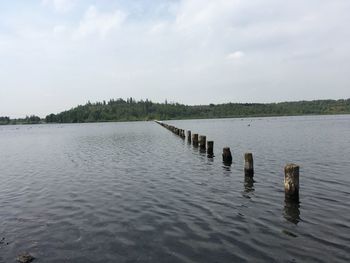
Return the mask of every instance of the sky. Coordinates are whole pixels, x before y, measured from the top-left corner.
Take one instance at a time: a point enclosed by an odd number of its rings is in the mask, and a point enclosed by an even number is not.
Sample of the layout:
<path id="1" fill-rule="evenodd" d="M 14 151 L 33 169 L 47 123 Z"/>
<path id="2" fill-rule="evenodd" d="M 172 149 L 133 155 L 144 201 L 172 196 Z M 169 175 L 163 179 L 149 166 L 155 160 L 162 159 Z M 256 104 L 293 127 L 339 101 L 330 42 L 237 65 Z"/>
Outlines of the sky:
<path id="1" fill-rule="evenodd" d="M 85 103 L 119 98 L 149 99 L 156 102 L 168 101 L 189 104 L 200 104 L 234 102 L 273 102 L 303 100 L 350 98 L 350 0 L 143 0 L 0 0 L 0 116 L 21 117 L 33 114 L 43 117 L 50 113 L 57 113 Z"/>

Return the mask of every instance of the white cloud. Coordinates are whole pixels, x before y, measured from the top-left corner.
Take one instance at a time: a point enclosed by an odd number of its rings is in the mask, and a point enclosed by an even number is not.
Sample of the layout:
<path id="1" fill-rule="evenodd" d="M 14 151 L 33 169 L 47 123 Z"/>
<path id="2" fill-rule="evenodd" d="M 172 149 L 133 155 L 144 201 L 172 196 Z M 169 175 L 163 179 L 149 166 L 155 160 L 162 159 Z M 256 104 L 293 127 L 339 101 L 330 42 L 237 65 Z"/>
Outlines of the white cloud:
<path id="1" fill-rule="evenodd" d="M 241 51 L 236 51 L 227 55 L 227 59 L 232 60 L 236 60 L 240 59 L 245 56 L 245 53 Z"/>
<path id="2" fill-rule="evenodd" d="M 61 12 L 76 9 L 69 15 L 51 14 L 40 8 L 33 13 L 32 6 L 20 14 L 16 11 L 0 13 L 4 31 L 0 32 L 0 112 L 10 109 L 9 113 L 20 111 L 25 115 L 29 110 L 18 108 L 15 99 L 17 94 L 25 100 L 23 89 L 43 94 L 50 91 L 61 99 L 47 101 L 48 105 L 41 105 L 42 114 L 55 112 L 88 100 L 106 99 L 115 96 L 146 98 L 161 100 L 166 97 L 172 100 L 187 103 L 205 103 L 231 100 L 248 101 L 272 101 L 326 97 L 334 98 L 349 96 L 350 75 L 346 73 L 350 67 L 350 40 L 348 26 L 350 22 L 350 1 L 342 0 L 291 0 L 287 1 L 273 0 L 186 0 L 172 1 L 152 1 L 152 8 L 144 1 L 100 1 L 90 1 L 97 6 L 91 6 L 86 1 L 70 0 L 43 0 L 44 5 Z M 159 5 L 165 5 L 171 2 L 171 12 L 153 12 Z M 198 96 L 184 96 L 189 92 Z M 27 96 L 36 99 L 28 91 Z M 249 95 L 246 90 L 255 90 Z M 89 41 L 71 41 L 83 39 Z"/>
<path id="3" fill-rule="evenodd" d="M 239 2 L 238 0 L 218 0 L 214 1 L 206 0 L 190 0 L 186 1 L 181 1 L 181 5 L 179 7 L 176 18 L 176 25 L 179 30 L 196 29 L 201 28 L 205 30 L 215 25 L 220 24 L 226 24 L 228 17 L 232 16 L 233 12 L 236 8 Z"/>
<path id="4" fill-rule="evenodd" d="M 66 33 L 67 31 L 67 30 L 66 26 L 60 25 L 56 25 L 58 26 L 55 26 L 53 30 L 54 36 L 56 36 L 57 37 L 62 35 Z"/>
<path id="5" fill-rule="evenodd" d="M 169 25 L 165 22 L 159 22 L 157 23 L 152 25 L 150 31 L 149 29 L 149 33 L 154 34 L 159 34 L 165 32 L 167 30 L 169 30 Z"/>
<path id="6" fill-rule="evenodd" d="M 96 34 L 103 38 L 111 31 L 115 29 L 119 28 L 124 21 L 126 17 L 125 13 L 119 10 L 115 10 L 114 12 L 110 13 L 105 13 L 99 12 L 95 6 L 90 6 L 85 13 L 84 17 L 82 19 L 79 24 L 79 26 L 75 33 L 73 37 L 75 39 L 86 37 L 86 36 Z"/>
<path id="7" fill-rule="evenodd" d="M 65 12 L 69 11 L 73 8 L 75 4 L 75 0 L 42 0 L 42 4 L 46 6 L 53 6 L 54 8 L 57 12 Z"/>

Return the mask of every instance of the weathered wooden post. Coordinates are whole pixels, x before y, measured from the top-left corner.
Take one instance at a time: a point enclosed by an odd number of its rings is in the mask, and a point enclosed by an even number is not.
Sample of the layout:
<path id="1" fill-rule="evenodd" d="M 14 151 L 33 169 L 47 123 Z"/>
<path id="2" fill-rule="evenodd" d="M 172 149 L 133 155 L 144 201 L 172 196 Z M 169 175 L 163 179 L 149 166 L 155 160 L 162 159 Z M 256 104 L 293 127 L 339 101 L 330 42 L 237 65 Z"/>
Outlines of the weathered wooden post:
<path id="1" fill-rule="evenodd" d="M 207 153 L 209 157 L 213 157 L 213 150 L 214 142 L 212 141 L 207 141 Z"/>
<path id="2" fill-rule="evenodd" d="M 193 134 L 192 137 L 192 141 L 193 145 L 197 147 L 198 145 L 198 134 Z"/>
<path id="3" fill-rule="evenodd" d="M 228 165 L 230 165 L 232 162 L 232 157 L 231 152 L 229 147 L 225 147 L 224 149 L 223 147 L 223 152 L 222 156 L 223 158 L 223 162 Z"/>
<path id="4" fill-rule="evenodd" d="M 299 166 L 295 164 L 287 164 L 284 169 L 285 173 L 284 182 L 285 191 L 285 195 L 286 199 L 299 200 Z"/>
<path id="5" fill-rule="evenodd" d="M 205 149 L 206 147 L 206 136 L 202 135 L 200 135 L 199 138 L 199 145 L 201 149 Z"/>
<path id="6" fill-rule="evenodd" d="M 191 132 L 189 129 L 187 132 L 187 139 L 190 144 L 191 141 Z"/>
<path id="7" fill-rule="evenodd" d="M 245 153 L 244 157 L 245 161 L 244 170 L 245 176 L 253 177 L 254 173 L 253 158 L 253 157 L 252 153 Z"/>

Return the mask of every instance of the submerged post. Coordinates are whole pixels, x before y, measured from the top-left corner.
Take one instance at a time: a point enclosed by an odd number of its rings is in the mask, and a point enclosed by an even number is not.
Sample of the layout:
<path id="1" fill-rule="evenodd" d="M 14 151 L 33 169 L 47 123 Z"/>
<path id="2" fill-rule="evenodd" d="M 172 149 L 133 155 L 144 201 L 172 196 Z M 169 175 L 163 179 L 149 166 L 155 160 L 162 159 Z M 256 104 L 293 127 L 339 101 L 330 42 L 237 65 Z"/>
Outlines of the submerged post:
<path id="1" fill-rule="evenodd" d="M 199 145 L 201 149 L 205 149 L 206 147 L 206 136 L 202 135 L 200 135 L 199 138 Z"/>
<path id="2" fill-rule="evenodd" d="M 299 166 L 295 164 L 287 164 L 284 169 L 285 173 L 284 181 L 285 191 L 285 197 L 288 199 L 298 200 L 299 198 Z"/>
<path id="3" fill-rule="evenodd" d="M 191 132 L 189 129 L 187 132 L 187 138 L 188 142 L 191 142 Z"/>
<path id="4" fill-rule="evenodd" d="M 245 153 L 244 157 L 245 161 L 244 170 L 245 176 L 253 177 L 254 173 L 253 161 L 253 157 L 252 153 Z"/>
<path id="5" fill-rule="evenodd" d="M 223 147 L 223 152 L 222 156 L 223 158 L 223 162 L 228 165 L 230 165 L 232 162 L 232 157 L 231 152 L 229 147 L 225 147 L 224 149 Z"/>
<path id="6" fill-rule="evenodd" d="M 192 137 L 192 141 L 193 145 L 197 147 L 198 145 L 198 134 L 193 134 Z"/>
<path id="7" fill-rule="evenodd" d="M 213 157 L 213 148 L 214 142 L 212 141 L 207 141 L 207 153 L 209 157 Z"/>
<path id="8" fill-rule="evenodd" d="M 185 130 L 181 129 L 181 135 L 179 135 L 183 138 L 185 138 Z"/>

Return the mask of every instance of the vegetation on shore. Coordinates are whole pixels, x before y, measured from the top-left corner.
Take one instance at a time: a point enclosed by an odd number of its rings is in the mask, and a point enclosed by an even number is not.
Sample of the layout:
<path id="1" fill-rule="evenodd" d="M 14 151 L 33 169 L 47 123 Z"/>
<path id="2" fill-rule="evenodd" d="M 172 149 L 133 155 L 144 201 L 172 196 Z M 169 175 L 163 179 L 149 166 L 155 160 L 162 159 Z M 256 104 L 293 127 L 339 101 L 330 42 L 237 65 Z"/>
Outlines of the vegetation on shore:
<path id="1" fill-rule="evenodd" d="M 31 124 L 44 122 L 49 123 L 77 123 L 92 122 L 125 121 L 148 120 L 158 119 L 160 120 L 173 119 L 212 118 L 245 117 L 272 116 L 305 115 L 317 114 L 321 115 L 326 114 L 350 114 L 350 99 L 332 100 L 323 100 L 271 103 L 230 103 L 220 104 L 198 105 L 193 106 L 176 103 L 169 103 L 166 101 L 163 103 L 155 103 L 149 100 L 143 100 L 137 101 L 131 98 L 126 100 L 120 99 L 93 103 L 89 102 L 66 111 L 56 114 L 50 114 L 43 120 L 38 117 L 32 116 L 19 120 L 12 120 L 7 117 L 0 117 L 0 124 L 14 124 L 16 123 Z"/>
<path id="2" fill-rule="evenodd" d="M 121 99 L 92 103 L 88 102 L 87 104 L 78 106 L 70 110 L 62 112 L 58 114 L 51 114 L 46 117 L 46 122 L 69 123 L 94 122 L 103 121 L 124 121 L 147 120 L 160 119 L 158 120 L 175 119 L 204 118 L 220 118 L 235 117 L 258 116 L 274 116 L 293 115 L 316 114 L 341 114 L 350 113 L 350 99 L 344 100 L 323 100 L 261 104 L 259 103 L 233 103 L 192 106 L 175 103 L 154 103 L 149 100 L 136 101 L 131 98 L 125 100 Z"/>
<path id="3" fill-rule="evenodd" d="M 10 119 L 10 117 L 1 117 L 0 115 L 0 125 L 6 125 L 13 124 L 11 125 L 20 124 L 37 124 L 45 122 L 40 117 L 33 115 L 29 116 L 26 116 L 26 118 L 14 119 Z"/>

